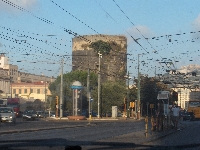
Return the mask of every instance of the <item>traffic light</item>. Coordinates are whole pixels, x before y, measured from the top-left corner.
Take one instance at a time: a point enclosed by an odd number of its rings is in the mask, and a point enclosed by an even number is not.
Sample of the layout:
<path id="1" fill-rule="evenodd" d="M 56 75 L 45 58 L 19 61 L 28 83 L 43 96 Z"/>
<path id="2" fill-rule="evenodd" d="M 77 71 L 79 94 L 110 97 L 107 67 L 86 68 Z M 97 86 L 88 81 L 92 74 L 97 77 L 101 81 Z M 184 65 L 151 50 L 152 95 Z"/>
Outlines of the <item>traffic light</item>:
<path id="1" fill-rule="evenodd" d="M 56 118 L 58 118 L 58 101 L 59 97 L 57 96 L 55 97 L 56 109 Z"/>
<path id="2" fill-rule="evenodd" d="M 130 102 L 130 108 L 134 108 L 134 102 Z"/>
<path id="3" fill-rule="evenodd" d="M 127 100 L 128 99 L 124 98 L 124 104 L 127 104 Z"/>
<path id="4" fill-rule="evenodd" d="M 57 96 L 55 97 L 56 103 L 56 105 L 58 105 L 58 101 L 59 97 Z"/>

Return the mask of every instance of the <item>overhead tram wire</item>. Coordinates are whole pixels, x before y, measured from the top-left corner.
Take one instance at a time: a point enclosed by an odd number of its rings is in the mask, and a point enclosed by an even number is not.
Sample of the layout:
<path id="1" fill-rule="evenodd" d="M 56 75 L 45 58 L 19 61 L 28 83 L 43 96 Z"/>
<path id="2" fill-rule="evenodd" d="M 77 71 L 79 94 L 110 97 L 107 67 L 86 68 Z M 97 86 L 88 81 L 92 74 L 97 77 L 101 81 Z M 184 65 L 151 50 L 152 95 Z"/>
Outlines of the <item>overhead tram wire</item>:
<path id="1" fill-rule="evenodd" d="M 28 48 L 32 49 L 28 51 L 30 52 L 26 52 L 26 54 L 27 56 L 31 54 L 30 51 L 32 51 L 33 48 L 31 48 L 35 46 L 33 44 L 32 47 L 29 43 L 25 43 L 30 45 L 30 47 Z M 18 32 L 16 32 L 10 29 L 3 27 L 1 27 L 7 31 L 9 30 L 9 31 L 17 34 L 21 34 Z M 31 37 L 26 35 L 27 34 L 23 34 L 24 37 L 28 38 L 29 37 L 32 41 L 34 38 Z M 60 56 L 53 53 L 51 54 L 45 53 L 44 53 L 42 54 L 46 54 L 54 56 Z M 35 39 L 36 41 L 43 42 L 44 44 L 44 41 L 43 40 L 39 40 Z M 37 50 L 37 51 L 42 53 L 43 50 L 41 48 L 41 52 L 40 50 Z M 114 53 L 112 56 L 118 56 L 116 54 L 114 55 Z M 6 36 L 7 37 L 7 35 L 9 33 L 5 34 Z M 14 39 L 14 38 L 11 39 L 15 40 Z M 10 38 L 12 37 L 8 37 L 9 38 Z M 70 55 L 69 55 L 68 56 L 72 56 Z M 66 56 L 68 55 L 64 55 Z M 36 51 L 36 48 L 35 49 Z"/>
<path id="2" fill-rule="evenodd" d="M 52 39 L 53 36 L 57 36 L 55 35 L 46 35 L 35 33 L 31 32 L 33 33 L 26 32 L 28 33 L 24 33 L 26 31 L 20 31 L 23 32 L 23 33 L 18 32 L 21 30 L 19 30 L 15 31 L 14 29 L 3 27 L 5 26 L 0 26 L 1 28 L 14 33 L 19 34 L 16 36 L 20 37 L 25 38 L 29 37 L 31 39 L 35 39 L 33 37 L 25 35 L 26 34 L 32 34 L 38 36 L 47 37 L 51 37 Z M 64 40 L 62 39 L 58 39 L 62 41 Z M 59 38 L 55 38 L 56 40 Z M 39 40 L 37 41 L 41 41 L 43 40 Z"/>
<path id="3" fill-rule="evenodd" d="M 0 37 L 1 35 L 0 39 L 1 38 L 5 40 L 10 40 L 8 41 L 18 44 L 22 45 L 21 44 L 15 41 L 14 38 L 13 38 L 9 36 L 6 35 L 8 34 L 1 34 L 0 32 Z M 23 46 L 27 48 L 30 48 L 29 52 L 34 51 L 31 49 L 34 49 L 32 48 L 36 46 L 30 44 L 26 42 L 27 43 L 22 43 L 24 44 L 28 44 Z M 38 47 L 36 47 L 35 49 L 35 53 L 36 51 L 39 52 L 40 52 L 44 50 Z M 56 56 L 53 52 L 51 55 L 53 56 L 54 54 Z"/>
<path id="4" fill-rule="evenodd" d="M 21 11 L 24 11 L 30 14 L 34 17 L 46 23 L 51 25 L 55 25 L 55 24 L 47 19 L 40 17 L 39 17 L 35 15 L 31 12 L 13 3 L 8 0 L 3 0 L 1 1 Z M 61 29 L 69 34 L 70 34 L 81 39 L 86 41 L 90 43 L 91 43 L 91 41 L 87 39 L 83 36 L 79 35 L 75 32 L 64 27 L 62 27 L 60 26 Z"/>
<path id="5" fill-rule="evenodd" d="M 60 8 L 60 9 L 64 11 L 74 18 L 78 21 L 83 24 L 90 29 L 96 33 L 96 34 L 101 36 L 102 37 L 106 37 L 104 35 L 99 33 L 98 31 L 91 27 L 87 24 L 82 21 L 74 15 L 72 14 L 68 11 L 56 3 L 52 0 L 50 0 L 50 1 Z M 71 32 L 71 34 L 74 34 L 72 35 L 77 36 L 77 33 Z M 86 39 L 84 40 L 88 42 L 91 43 L 91 41 Z M 79 34 L 80 38 L 84 38 L 84 36 L 80 36 Z"/>
<path id="6" fill-rule="evenodd" d="M 94 31 L 95 33 L 100 34 L 99 32 L 98 32 L 94 29 L 82 21 L 72 14 L 65 9 L 63 8 L 55 2 L 53 0 L 49 0 L 57 6 L 64 11 L 77 20 L 83 24 L 87 27 Z"/>
<path id="7" fill-rule="evenodd" d="M 142 49 L 148 53 L 150 52 L 146 51 L 146 50 L 134 37 L 126 30 L 124 31 L 132 38 L 134 42 L 138 44 Z M 118 24 L 117 22 L 106 10 L 98 3 L 101 8 L 113 21 Z M 96 0 L 96 2 L 97 2 L 97 1 Z"/>
<path id="8" fill-rule="evenodd" d="M 133 37 L 128 31 L 124 29 L 125 31 L 134 41 L 135 42 L 141 47 L 142 47 L 142 49 L 148 53 L 150 52 L 146 51 L 146 49 Z M 99 5 L 102 9 L 114 22 L 118 24 L 117 21 L 105 10 L 98 2 Z M 162 66 L 159 62 L 159 66 L 160 64 L 163 68 L 165 66 Z M 97 1 L 96 0 L 96 2 L 97 2 Z"/>
<path id="9" fill-rule="evenodd" d="M 116 0 L 113 0 L 113 1 L 120 10 L 131 23 L 134 27 L 135 25 L 125 13 L 121 8 L 115 1 Z M 136 26 L 136 29 L 148 43 L 151 47 L 152 48 L 156 51 L 156 50 L 153 46 L 147 39 L 140 31 Z M 161 56 L 157 53 L 156 53 L 159 57 L 164 58 Z M 168 69 L 170 67 L 172 70 L 171 66 L 168 67 L 167 65 Z"/>
<path id="10" fill-rule="evenodd" d="M 116 0 L 113 0 L 113 1 L 120 10 L 131 23 L 134 27 L 135 25 L 125 13 L 121 8 L 115 1 Z M 152 48 L 155 50 L 155 48 L 153 46 L 147 39 L 140 31 L 136 26 L 136 29 L 142 36 L 149 44 L 151 47 Z M 160 55 L 159 56 L 162 58 Z M 149 52 L 148 51 L 148 53 L 149 53 Z"/>
<path id="11" fill-rule="evenodd" d="M 50 44 L 46 42 L 47 41 L 41 39 L 35 38 L 32 37 L 27 35 L 24 32 L 23 34 L 19 32 L 19 29 L 18 32 L 14 30 L 9 29 L 11 28 L 2 27 L 0 28 L 4 29 L 7 33 L 2 32 L 2 34 L 0 32 L 0 36 L 1 34 L 2 36 L 0 38 L 4 38 L 3 39 L 11 41 L 11 42 L 21 44 L 16 41 L 20 41 L 21 40 L 16 40 L 16 38 L 13 38 L 14 34 L 13 33 L 17 34 L 18 36 L 18 34 L 23 35 L 23 38 L 24 36 L 26 41 L 34 40 L 38 42 L 41 42 L 56 49 L 57 50 L 62 51 L 59 48 L 54 46 L 55 45 L 50 45 L 51 43 L 50 41 Z M 32 51 L 33 53 L 34 48 L 31 47 L 35 47 L 35 53 L 36 51 L 41 53 L 42 54 L 46 54 L 50 56 L 50 55 L 54 56 L 53 55 L 57 56 L 55 54 L 49 51 L 48 53 L 48 51 L 35 46 L 30 44 L 27 42 L 21 42 L 23 43 L 27 44 L 26 45 L 23 46 L 25 47 L 23 51 L 30 51 L 25 53 L 30 53 Z M 9 37 L 9 31 L 12 32 L 11 35 L 13 37 Z M 60 45 L 60 46 L 62 45 L 58 44 L 56 45 Z M 31 40 L 26 39 L 28 38 Z M 39 35 L 37 34 L 36 34 L 37 36 Z M 27 49 L 30 48 L 30 50 Z M 25 46 L 28 45 L 30 46 Z M 32 34 L 34 34 L 33 32 Z"/>
<path id="12" fill-rule="evenodd" d="M 32 37 L 25 34 L 20 33 L 16 31 L 12 30 L 9 28 L 4 27 L 0 26 L 1 27 L 3 27 L 1 28 L 11 32 L 18 34 L 23 35 L 24 39 L 25 37 L 27 41 L 29 39 L 26 38 L 29 38 L 31 40 L 33 40 L 45 43 L 48 45 L 50 46 L 50 44 L 47 44 L 48 43 L 44 40 Z M 52 47 L 58 50 L 62 50 L 57 47 L 53 45 L 51 45 Z M 19 31 L 19 30 L 18 29 L 18 31 Z M 24 32 L 24 31 L 23 30 L 23 32 Z M 13 35 L 13 34 L 12 33 L 12 35 Z M 38 34 L 37 35 L 38 37 Z M 42 34 L 42 36 L 43 36 L 43 35 Z"/>

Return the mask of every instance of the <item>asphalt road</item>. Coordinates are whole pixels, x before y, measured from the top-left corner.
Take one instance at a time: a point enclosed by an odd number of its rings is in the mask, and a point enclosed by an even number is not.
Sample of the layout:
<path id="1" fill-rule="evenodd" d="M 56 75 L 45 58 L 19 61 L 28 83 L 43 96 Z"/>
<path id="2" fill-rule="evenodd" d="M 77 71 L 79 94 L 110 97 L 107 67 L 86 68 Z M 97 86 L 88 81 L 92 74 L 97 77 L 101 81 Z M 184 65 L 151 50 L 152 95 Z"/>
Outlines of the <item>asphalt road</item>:
<path id="1" fill-rule="evenodd" d="M 80 145 L 84 149 L 133 149 L 142 148 L 146 149 L 157 148 L 165 148 L 165 150 L 168 145 L 172 148 L 178 148 L 182 145 L 181 149 L 186 147 L 182 146 L 187 144 L 187 148 L 190 148 L 193 144 L 193 149 L 199 146 L 199 132 L 198 127 L 200 123 L 199 121 L 191 122 L 183 122 L 184 127 L 182 131 L 171 130 L 160 132 L 155 132 L 149 133 L 148 139 L 144 134 L 144 130 L 145 126 L 144 120 L 137 121 L 135 120 L 107 120 L 91 121 L 89 125 L 87 121 L 79 121 L 57 120 L 43 120 L 35 121 L 25 121 L 18 120 L 17 125 L 1 124 L 0 131 L 0 149 L 44 149 L 65 149 L 66 146 L 73 146 Z M 177 143 L 177 139 L 181 139 Z M 190 143 L 186 143 L 189 139 Z"/>

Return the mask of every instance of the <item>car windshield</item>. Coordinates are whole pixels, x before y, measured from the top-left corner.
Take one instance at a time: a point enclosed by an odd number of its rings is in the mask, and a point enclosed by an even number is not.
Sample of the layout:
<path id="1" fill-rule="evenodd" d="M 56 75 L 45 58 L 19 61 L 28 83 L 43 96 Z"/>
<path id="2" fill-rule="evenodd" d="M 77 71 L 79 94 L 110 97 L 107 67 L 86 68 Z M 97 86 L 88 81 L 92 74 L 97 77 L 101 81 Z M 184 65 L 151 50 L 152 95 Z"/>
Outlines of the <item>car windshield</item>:
<path id="1" fill-rule="evenodd" d="M 146 149 L 200 149 L 200 35 L 200 0 L 0 0 L 0 109 L 0 145 L 0 149 L 61 149 L 79 149 L 90 150 L 94 149 L 101 150 L 115 149 L 113 150 Z M 11 114 L 6 112 L 15 111 Z"/>
<path id="2" fill-rule="evenodd" d="M 0 106 L 0 113 L 13 113 L 13 110 L 10 108 L 1 108 Z"/>

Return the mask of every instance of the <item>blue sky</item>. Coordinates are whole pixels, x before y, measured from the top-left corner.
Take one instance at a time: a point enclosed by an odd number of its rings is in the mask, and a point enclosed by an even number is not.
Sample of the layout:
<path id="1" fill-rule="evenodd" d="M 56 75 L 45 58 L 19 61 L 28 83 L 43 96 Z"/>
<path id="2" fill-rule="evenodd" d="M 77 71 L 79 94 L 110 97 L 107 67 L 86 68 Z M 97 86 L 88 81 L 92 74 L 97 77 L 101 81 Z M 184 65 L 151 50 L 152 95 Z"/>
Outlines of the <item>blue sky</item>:
<path id="1" fill-rule="evenodd" d="M 200 38 L 200 4 L 199 0 L 194 0 L 190 1 L 186 0 L 113 0 L 25 0 L 0 0 L 0 52 L 5 53 L 10 59 L 10 63 L 18 66 L 20 71 L 57 77 L 60 73 L 60 66 L 61 56 L 65 55 L 69 55 L 64 58 L 65 63 L 64 68 L 64 72 L 71 72 L 71 63 L 72 45 L 71 41 L 74 36 L 63 30 L 65 29 L 69 30 L 80 35 L 92 35 L 97 34 L 120 35 L 125 35 L 128 40 L 128 65 L 127 67 L 132 76 L 137 76 L 138 54 L 145 54 L 140 56 L 140 73 L 155 76 L 155 67 L 157 74 L 164 74 L 166 69 L 179 69 L 181 66 L 185 66 L 191 64 L 199 64 L 200 60 Z M 170 62 L 174 62 L 168 68 L 167 65 L 160 62 Z M 137 39 L 138 43 L 134 42 L 133 38 Z"/>

